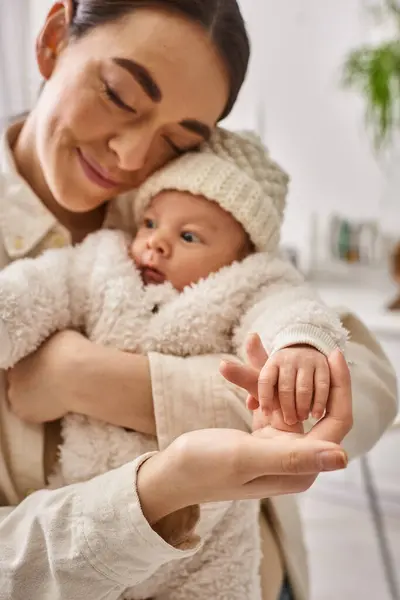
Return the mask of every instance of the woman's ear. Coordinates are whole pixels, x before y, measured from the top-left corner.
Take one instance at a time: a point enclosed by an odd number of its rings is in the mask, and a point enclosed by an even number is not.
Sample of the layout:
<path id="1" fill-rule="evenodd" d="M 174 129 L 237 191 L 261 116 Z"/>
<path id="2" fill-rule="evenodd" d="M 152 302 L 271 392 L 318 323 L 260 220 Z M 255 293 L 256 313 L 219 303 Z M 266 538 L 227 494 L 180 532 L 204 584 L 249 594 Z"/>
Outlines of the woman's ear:
<path id="1" fill-rule="evenodd" d="M 58 56 L 68 41 L 68 29 L 73 16 L 73 0 L 64 0 L 55 3 L 50 10 L 48 14 L 44 25 L 36 41 L 36 54 L 39 70 L 44 79 L 49 79 L 54 69 Z"/>

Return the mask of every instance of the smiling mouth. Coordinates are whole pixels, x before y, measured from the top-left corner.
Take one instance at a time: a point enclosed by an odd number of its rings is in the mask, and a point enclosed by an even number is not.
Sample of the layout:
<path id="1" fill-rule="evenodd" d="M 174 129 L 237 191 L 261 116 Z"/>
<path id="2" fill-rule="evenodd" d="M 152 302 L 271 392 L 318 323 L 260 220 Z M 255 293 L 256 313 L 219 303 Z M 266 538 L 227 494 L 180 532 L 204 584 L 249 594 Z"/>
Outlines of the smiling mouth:
<path id="1" fill-rule="evenodd" d="M 164 283 L 166 279 L 165 275 L 158 270 L 152 267 L 144 266 L 141 270 L 142 277 L 143 281 L 146 285 L 153 284 L 160 284 Z"/>
<path id="2" fill-rule="evenodd" d="M 84 156 L 81 150 L 77 147 L 77 155 L 83 171 L 87 178 L 93 183 L 103 188 L 108 189 L 114 189 L 120 187 L 121 183 L 113 180 L 107 177 L 100 171 L 100 167 L 97 167 Z"/>

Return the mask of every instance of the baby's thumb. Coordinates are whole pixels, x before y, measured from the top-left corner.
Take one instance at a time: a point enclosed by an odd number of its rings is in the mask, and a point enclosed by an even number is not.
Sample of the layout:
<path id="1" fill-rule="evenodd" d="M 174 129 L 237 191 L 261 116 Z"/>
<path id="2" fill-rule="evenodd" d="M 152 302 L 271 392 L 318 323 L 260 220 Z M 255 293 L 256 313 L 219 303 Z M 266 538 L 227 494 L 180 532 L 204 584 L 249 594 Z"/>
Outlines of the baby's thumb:
<path id="1" fill-rule="evenodd" d="M 263 345 L 259 335 L 255 333 L 249 335 L 246 345 L 246 352 L 248 360 L 251 366 L 256 369 L 261 370 L 264 366 L 268 359 L 268 355 Z"/>

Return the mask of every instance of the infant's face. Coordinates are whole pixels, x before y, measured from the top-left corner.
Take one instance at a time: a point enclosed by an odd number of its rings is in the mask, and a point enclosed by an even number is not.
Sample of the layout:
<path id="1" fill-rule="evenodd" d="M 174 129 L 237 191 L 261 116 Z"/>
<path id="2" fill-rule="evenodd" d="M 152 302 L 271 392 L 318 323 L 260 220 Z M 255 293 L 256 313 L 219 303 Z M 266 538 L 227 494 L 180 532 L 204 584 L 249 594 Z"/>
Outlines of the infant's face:
<path id="1" fill-rule="evenodd" d="M 250 252 L 250 243 L 246 234 L 241 225 L 218 205 L 202 197 L 179 191 L 164 191 L 154 198 L 145 215 L 131 246 L 131 254 L 137 266 L 141 270 L 143 279 L 146 284 L 168 281 L 180 292 L 188 285 L 196 282 L 221 268 L 245 257 Z"/>

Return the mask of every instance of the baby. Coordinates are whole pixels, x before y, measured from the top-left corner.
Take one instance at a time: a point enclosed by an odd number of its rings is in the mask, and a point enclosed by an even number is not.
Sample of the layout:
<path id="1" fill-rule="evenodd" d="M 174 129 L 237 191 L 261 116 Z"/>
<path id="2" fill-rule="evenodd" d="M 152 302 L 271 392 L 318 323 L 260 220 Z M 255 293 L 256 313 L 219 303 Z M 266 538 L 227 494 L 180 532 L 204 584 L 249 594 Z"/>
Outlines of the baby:
<path id="1" fill-rule="evenodd" d="M 21 260 L 0 272 L 0 368 L 9 368 L 36 348 L 55 331 L 72 327 L 82 330 L 91 340 L 127 351 L 144 353 L 157 352 L 182 356 L 211 353 L 232 353 L 242 357 L 247 336 L 262 319 L 263 341 L 271 356 L 272 393 L 262 407 L 268 415 L 273 407 L 273 387 L 283 391 L 295 382 L 301 386 L 302 394 L 278 395 L 287 424 L 306 419 L 312 409 L 314 417 L 321 417 L 325 409 L 329 387 L 329 372 L 326 357 L 335 348 L 344 348 L 346 334 L 339 321 L 315 296 L 292 266 L 279 257 L 278 247 L 288 182 L 287 175 L 272 161 L 256 136 L 234 134 L 218 128 L 208 144 L 168 165 L 148 179 L 135 196 L 133 206 L 137 231 L 134 237 L 118 231 L 104 230 L 90 236 L 79 246 L 49 251 L 38 258 Z M 52 485 L 64 485 L 89 478 L 162 446 L 160 440 L 77 415 L 69 415 L 63 419 L 63 440 L 58 468 L 52 479 Z M 258 570 L 257 511 L 252 503 L 234 503 L 223 518 L 224 530 L 230 530 L 230 545 L 238 535 L 247 562 L 232 575 L 232 569 L 227 570 L 228 593 L 223 589 L 221 598 L 259 598 Z M 155 574 L 150 586 L 131 588 L 126 598 L 156 598 L 159 591 L 169 585 L 174 589 L 173 598 L 190 597 L 191 570 L 177 574 L 178 566 Z M 225 553 L 229 565 L 229 550 L 224 546 L 222 533 L 212 537 L 210 528 L 209 555 L 205 549 L 204 570 L 216 554 Z M 260 301 L 267 298 L 269 309 L 260 316 Z M 220 598 L 214 589 L 209 597 Z"/>

